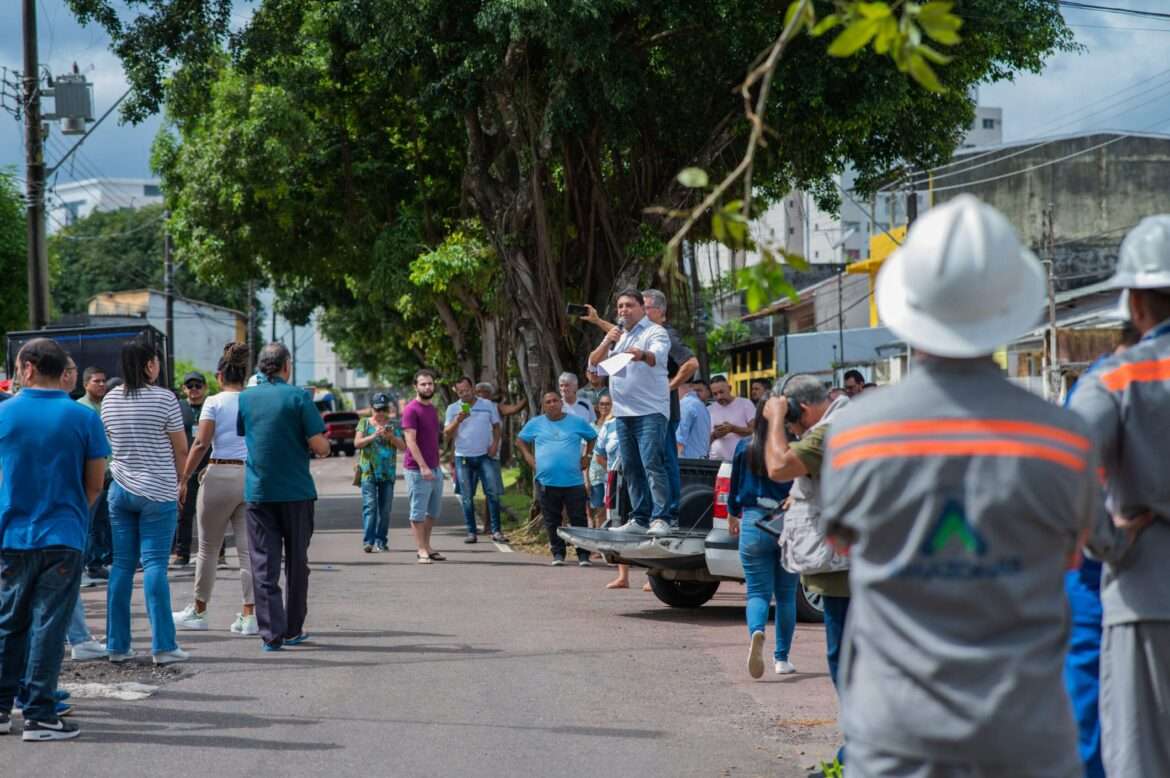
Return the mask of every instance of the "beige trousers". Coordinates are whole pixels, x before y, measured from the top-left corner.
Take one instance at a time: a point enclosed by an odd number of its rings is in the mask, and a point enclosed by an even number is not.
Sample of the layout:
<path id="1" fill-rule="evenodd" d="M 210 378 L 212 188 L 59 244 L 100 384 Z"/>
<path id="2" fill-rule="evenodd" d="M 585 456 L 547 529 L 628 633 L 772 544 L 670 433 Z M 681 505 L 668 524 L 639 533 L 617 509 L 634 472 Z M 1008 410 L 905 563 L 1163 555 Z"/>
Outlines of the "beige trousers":
<path id="1" fill-rule="evenodd" d="M 244 465 L 235 465 L 210 463 L 204 471 L 197 500 L 198 548 L 195 577 L 195 599 L 209 604 L 216 578 L 217 559 L 228 525 L 232 524 L 240 565 L 240 574 L 244 604 L 254 604 L 253 581 L 248 548 L 248 536 L 245 518 L 244 483 L 245 471 Z"/>

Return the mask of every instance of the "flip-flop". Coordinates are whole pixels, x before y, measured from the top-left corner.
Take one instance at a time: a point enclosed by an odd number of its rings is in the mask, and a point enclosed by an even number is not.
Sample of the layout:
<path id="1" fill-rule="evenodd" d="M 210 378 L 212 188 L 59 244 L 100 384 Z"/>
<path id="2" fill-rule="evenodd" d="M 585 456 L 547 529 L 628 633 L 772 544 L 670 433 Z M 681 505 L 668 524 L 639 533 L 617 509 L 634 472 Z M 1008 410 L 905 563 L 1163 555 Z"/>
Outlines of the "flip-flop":
<path id="1" fill-rule="evenodd" d="M 430 552 L 430 559 L 437 561 L 446 561 L 446 557 L 438 552 Z"/>
<path id="2" fill-rule="evenodd" d="M 418 554 L 416 560 L 418 564 L 431 564 L 432 560 L 429 556 L 425 556 Z"/>

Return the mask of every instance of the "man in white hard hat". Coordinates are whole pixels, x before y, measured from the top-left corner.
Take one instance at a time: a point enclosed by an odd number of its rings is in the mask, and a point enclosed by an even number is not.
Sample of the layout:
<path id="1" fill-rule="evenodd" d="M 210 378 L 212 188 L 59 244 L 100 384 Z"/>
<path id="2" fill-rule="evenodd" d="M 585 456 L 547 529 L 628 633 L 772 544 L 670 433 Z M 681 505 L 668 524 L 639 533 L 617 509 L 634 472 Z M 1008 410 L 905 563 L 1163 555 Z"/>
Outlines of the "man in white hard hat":
<path id="1" fill-rule="evenodd" d="M 918 353 L 919 362 L 908 378 L 842 411 L 829 431 L 821 492 L 823 530 L 850 548 L 850 605 L 841 660 L 841 725 L 847 744 L 846 776 L 1082 776 L 1075 725 L 1061 670 L 1069 632 L 1063 579 L 1094 519 L 1099 494 L 1088 427 L 1075 415 L 1012 384 L 989 356 L 999 347 L 1033 328 L 1045 303 L 1045 275 L 1038 261 L 1021 246 L 1012 227 L 998 211 L 967 195 L 927 212 L 914 226 L 905 245 L 886 262 L 877 280 L 877 304 L 884 323 Z"/>
<path id="2" fill-rule="evenodd" d="M 1106 507 L 1113 521 L 1093 536 L 1088 549 L 1106 563 L 1101 585 L 1104 627 L 1100 665 L 1100 709 L 1103 763 L 1108 776 L 1170 776 L 1170 575 L 1165 568 L 1170 557 L 1170 477 L 1166 476 L 1170 453 L 1170 214 L 1145 218 L 1123 241 L 1111 285 L 1126 292 L 1129 318 L 1143 338 L 1081 379 L 1069 406 L 1088 420 L 1103 467 L 1106 484 Z"/>

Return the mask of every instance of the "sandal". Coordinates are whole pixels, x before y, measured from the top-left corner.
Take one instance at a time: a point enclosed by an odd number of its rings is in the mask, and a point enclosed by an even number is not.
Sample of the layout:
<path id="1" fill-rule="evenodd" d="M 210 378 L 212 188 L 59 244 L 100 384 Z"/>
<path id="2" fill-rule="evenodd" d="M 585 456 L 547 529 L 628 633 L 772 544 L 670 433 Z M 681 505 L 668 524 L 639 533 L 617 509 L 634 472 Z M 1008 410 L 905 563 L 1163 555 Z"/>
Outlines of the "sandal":
<path id="1" fill-rule="evenodd" d="M 438 552 L 432 551 L 429 558 L 435 561 L 446 561 L 446 557 Z"/>
<path id="2" fill-rule="evenodd" d="M 431 564 L 432 562 L 431 557 L 418 554 L 416 560 L 418 564 Z"/>

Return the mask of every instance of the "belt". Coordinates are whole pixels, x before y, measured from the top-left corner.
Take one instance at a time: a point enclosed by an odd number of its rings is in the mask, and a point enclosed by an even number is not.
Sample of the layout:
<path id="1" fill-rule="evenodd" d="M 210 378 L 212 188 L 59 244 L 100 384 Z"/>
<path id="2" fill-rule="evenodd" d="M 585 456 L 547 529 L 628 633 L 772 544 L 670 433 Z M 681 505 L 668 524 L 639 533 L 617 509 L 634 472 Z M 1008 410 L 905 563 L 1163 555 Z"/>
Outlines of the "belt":
<path id="1" fill-rule="evenodd" d="M 233 465 L 238 465 L 240 466 L 245 465 L 245 461 L 238 459 L 225 459 L 211 458 L 209 461 L 210 464 Z"/>

